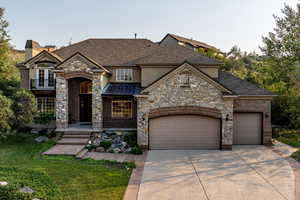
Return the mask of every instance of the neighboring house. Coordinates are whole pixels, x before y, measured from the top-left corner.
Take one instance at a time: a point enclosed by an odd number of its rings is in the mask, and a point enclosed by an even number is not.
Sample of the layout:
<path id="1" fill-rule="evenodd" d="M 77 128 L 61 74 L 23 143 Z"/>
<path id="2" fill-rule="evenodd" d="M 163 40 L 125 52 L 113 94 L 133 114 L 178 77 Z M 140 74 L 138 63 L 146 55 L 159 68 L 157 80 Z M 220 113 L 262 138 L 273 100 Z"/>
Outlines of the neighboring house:
<path id="1" fill-rule="evenodd" d="M 190 39 L 180 36 L 173 34 L 168 33 L 159 43 L 160 45 L 167 46 L 174 46 L 178 45 L 187 47 L 194 50 L 203 49 L 205 53 L 206 52 L 209 50 L 211 50 L 217 53 L 222 53 L 220 50 L 213 46 L 206 44 L 206 43 L 191 39 Z"/>
<path id="2" fill-rule="evenodd" d="M 57 131 L 65 131 L 72 123 L 90 123 L 95 131 L 112 130 L 137 130 L 138 143 L 141 147 L 153 149 L 231 149 L 232 144 L 271 144 L 271 100 L 274 95 L 270 92 L 244 80 L 235 77 L 229 73 L 220 70 L 221 63 L 185 47 L 161 45 L 145 39 L 89 39 L 58 49 L 53 48 L 45 49 L 33 41 L 28 41 L 26 45 L 27 60 L 18 65 L 22 75 L 22 87 L 30 89 L 36 96 L 39 112 L 46 112 L 55 111 Z"/>

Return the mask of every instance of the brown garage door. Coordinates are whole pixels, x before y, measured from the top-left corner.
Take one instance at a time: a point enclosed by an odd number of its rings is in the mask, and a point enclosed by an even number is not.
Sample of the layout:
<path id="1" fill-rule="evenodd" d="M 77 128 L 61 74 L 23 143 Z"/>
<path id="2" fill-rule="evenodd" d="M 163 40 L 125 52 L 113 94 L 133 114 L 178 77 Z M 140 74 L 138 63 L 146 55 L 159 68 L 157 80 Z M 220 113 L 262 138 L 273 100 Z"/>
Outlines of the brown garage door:
<path id="1" fill-rule="evenodd" d="M 149 139 L 150 149 L 220 149 L 220 120 L 218 119 L 201 116 L 191 115 L 178 115 L 176 116 L 170 116 L 162 117 L 151 119 L 149 123 L 150 135 Z"/>
<path id="2" fill-rule="evenodd" d="M 261 114 L 259 113 L 235 113 L 234 116 L 234 144 L 241 144 L 249 145 L 253 144 L 258 145 L 256 144 L 261 144 L 261 132 L 262 134 L 261 127 Z"/>

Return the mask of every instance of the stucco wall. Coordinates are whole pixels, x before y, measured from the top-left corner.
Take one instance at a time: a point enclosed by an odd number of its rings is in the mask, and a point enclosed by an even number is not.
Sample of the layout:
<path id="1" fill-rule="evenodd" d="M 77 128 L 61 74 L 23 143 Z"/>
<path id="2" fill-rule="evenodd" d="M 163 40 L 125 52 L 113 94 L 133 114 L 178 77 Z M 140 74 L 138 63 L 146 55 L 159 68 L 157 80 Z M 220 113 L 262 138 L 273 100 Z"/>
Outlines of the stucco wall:
<path id="1" fill-rule="evenodd" d="M 174 68 L 174 66 L 148 66 L 146 67 L 142 67 L 141 72 L 141 77 L 142 81 L 141 83 L 142 87 L 146 87 L 147 86 Z"/>
<path id="2" fill-rule="evenodd" d="M 263 127 L 263 144 L 267 145 L 271 144 L 272 135 L 271 120 L 271 100 L 269 99 L 255 99 L 251 98 L 247 99 L 243 98 L 245 99 L 238 99 L 234 101 L 234 106 L 233 108 L 234 112 L 258 112 L 263 114 L 263 121 L 262 119 Z"/>
<path id="3" fill-rule="evenodd" d="M 186 106 L 196 106 L 203 107 L 212 108 L 216 109 L 220 111 L 222 116 L 222 145 L 232 145 L 233 125 L 232 118 L 233 120 L 233 100 L 231 99 L 224 100 L 222 96 L 222 92 L 213 85 L 209 83 L 200 77 L 191 73 L 190 78 L 190 87 L 181 87 L 179 78 L 180 74 L 175 74 L 172 78 L 168 79 L 163 83 L 157 86 L 149 93 L 147 97 L 138 97 L 138 121 L 137 125 L 138 131 L 138 144 L 147 148 L 148 144 L 148 136 L 149 132 L 148 128 L 149 116 L 150 111 L 157 108 L 171 107 Z M 230 120 L 226 120 L 227 117 Z"/>

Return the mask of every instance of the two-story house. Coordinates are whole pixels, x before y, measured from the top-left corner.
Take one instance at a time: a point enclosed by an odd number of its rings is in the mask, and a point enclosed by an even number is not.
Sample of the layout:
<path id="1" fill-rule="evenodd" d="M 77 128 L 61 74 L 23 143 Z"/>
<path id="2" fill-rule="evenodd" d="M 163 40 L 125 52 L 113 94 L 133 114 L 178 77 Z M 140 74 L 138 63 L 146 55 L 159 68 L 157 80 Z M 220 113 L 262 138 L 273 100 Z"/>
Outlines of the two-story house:
<path id="1" fill-rule="evenodd" d="M 22 87 L 30 89 L 36 97 L 39 112 L 55 112 L 57 130 L 62 131 L 67 129 L 73 124 L 91 124 L 94 131 L 101 131 L 109 129 L 122 130 L 137 130 L 138 144 L 142 147 L 153 149 L 231 149 L 232 144 L 271 144 L 271 100 L 274 95 L 270 92 L 244 80 L 235 77 L 229 73 L 220 70 L 221 63 L 180 45 L 161 45 L 146 39 L 88 39 L 56 50 L 53 46 L 42 47 L 34 41 L 27 41 L 26 48 L 26 61 L 18 64 L 22 77 Z"/>

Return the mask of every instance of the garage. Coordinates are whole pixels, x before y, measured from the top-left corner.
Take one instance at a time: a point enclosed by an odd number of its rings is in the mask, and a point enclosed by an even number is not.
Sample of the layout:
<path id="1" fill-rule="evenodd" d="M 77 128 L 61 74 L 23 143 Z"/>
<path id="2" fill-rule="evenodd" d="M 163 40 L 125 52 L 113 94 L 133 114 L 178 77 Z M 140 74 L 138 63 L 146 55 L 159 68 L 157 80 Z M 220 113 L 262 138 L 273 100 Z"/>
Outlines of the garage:
<path id="1" fill-rule="evenodd" d="M 235 113 L 234 116 L 234 139 L 233 144 L 240 145 L 255 145 L 262 144 L 262 117 L 261 113 Z"/>
<path id="2" fill-rule="evenodd" d="M 149 141 L 150 149 L 208 149 L 206 150 L 215 149 L 220 149 L 220 119 L 209 117 L 197 115 L 176 115 L 174 116 L 166 116 L 150 119 L 149 124 Z"/>

